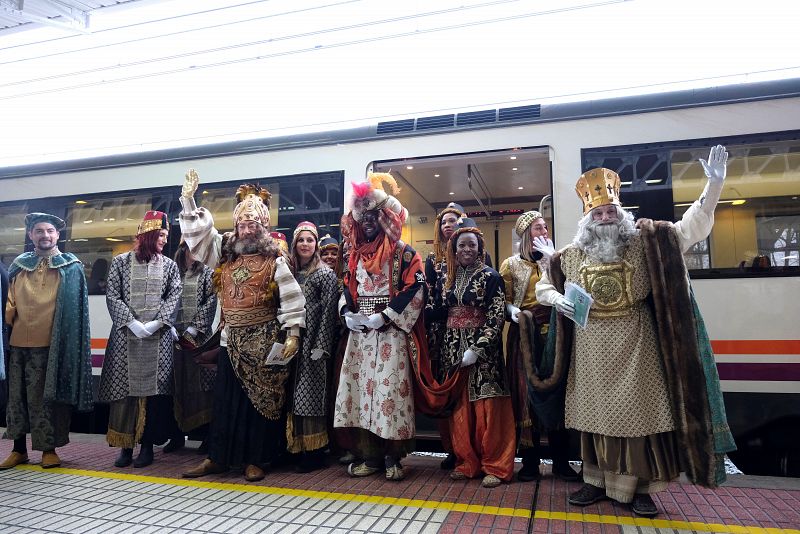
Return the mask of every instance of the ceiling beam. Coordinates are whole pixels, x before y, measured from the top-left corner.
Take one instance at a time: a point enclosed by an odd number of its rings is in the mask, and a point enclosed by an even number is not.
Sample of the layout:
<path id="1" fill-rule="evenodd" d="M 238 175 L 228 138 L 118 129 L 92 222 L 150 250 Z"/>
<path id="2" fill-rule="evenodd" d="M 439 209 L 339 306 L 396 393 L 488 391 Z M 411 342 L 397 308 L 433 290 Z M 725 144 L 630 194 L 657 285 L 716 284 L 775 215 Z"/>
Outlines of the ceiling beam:
<path id="1" fill-rule="evenodd" d="M 29 22 L 37 23 L 83 33 L 89 33 L 90 17 L 89 12 L 59 0 L 0 0 L 0 10 L 4 11 Z M 52 16 L 44 16 L 35 13 L 43 13 L 52 14 Z"/>

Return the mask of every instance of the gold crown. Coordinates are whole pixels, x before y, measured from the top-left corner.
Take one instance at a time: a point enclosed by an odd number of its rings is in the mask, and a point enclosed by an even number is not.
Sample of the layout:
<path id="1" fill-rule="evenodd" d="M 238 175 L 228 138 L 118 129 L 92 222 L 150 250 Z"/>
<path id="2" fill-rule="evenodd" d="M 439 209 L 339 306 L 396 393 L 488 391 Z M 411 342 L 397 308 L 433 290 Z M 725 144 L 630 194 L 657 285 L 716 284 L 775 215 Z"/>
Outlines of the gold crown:
<path id="1" fill-rule="evenodd" d="M 577 183 L 575 188 L 576 192 L 583 204 L 583 209 L 584 215 L 593 209 L 600 206 L 611 204 L 621 206 L 619 198 L 620 182 L 620 178 L 618 174 L 611 170 L 606 168 L 596 168 L 582 174 Z"/>

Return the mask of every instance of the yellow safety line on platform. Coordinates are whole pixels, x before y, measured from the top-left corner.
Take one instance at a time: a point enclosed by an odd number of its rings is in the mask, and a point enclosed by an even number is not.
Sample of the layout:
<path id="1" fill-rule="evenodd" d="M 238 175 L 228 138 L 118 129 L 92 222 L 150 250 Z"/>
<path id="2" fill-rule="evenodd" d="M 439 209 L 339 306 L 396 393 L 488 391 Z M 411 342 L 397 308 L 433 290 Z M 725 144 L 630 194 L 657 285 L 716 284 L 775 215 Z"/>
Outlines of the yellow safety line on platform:
<path id="1" fill-rule="evenodd" d="M 52 473 L 180 486 L 304 497 L 309 498 L 338 500 L 408 507 L 426 508 L 480 514 L 529 518 L 531 510 L 493 506 L 475 505 L 452 502 L 366 495 L 277 487 L 201 481 L 194 479 L 181 479 L 68 468 L 56 468 L 44 470 L 38 465 L 26 465 L 22 464 L 13 469 L 36 470 Z M 621 516 L 544 511 L 536 510 L 535 519 L 590 523 L 598 523 L 689 530 L 704 532 L 739 534 L 800 534 L 800 530 L 683 521 L 677 520 L 655 519 Z"/>

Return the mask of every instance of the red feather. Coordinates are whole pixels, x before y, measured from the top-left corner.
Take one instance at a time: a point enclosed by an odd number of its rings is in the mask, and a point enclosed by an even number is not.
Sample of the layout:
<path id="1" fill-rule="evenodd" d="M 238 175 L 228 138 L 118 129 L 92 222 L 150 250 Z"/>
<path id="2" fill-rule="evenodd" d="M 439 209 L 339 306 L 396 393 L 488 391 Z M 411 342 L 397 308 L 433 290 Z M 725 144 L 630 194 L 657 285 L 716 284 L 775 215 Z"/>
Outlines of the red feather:
<path id="1" fill-rule="evenodd" d="M 364 198 L 369 194 L 372 189 L 372 185 L 368 182 L 361 183 L 352 183 L 353 190 L 354 194 L 357 198 Z"/>

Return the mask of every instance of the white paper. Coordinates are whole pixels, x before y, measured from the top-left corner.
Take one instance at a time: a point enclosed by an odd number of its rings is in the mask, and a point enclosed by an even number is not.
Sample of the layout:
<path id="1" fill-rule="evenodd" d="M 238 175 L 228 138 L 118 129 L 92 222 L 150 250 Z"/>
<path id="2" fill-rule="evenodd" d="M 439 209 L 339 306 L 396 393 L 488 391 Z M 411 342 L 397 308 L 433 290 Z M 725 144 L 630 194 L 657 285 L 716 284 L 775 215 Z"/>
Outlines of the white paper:
<path id="1" fill-rule="evenodd" d="M 361 313 L 346 312 L 343 316 L 351 318 L 355 322 L 354 326 L 366 326 L 369 319 L 369 317 Z"/>
<path id="2" fill-rule="evenodd" d="M 266 359 L 267 364 L 280 365 L 287 365 L 292 358 L 284 359 L 282 353 L 285 345 L 280 343 L 274 342 L 272 348 Z"/>
<path id="3" fill-rule="evenodd" d="M 570 318 L 582 328 L 585 328 L 588 322 L 589 311 L 593 303 L 593 299 L 587 291 L 579 285 L 568 282 L 565 285 L 565 298 L 573 304 L 574 308 L 574 316 Z"/>

